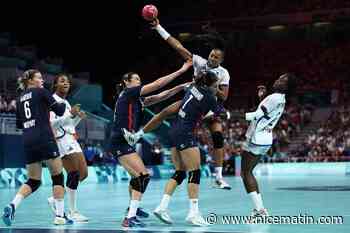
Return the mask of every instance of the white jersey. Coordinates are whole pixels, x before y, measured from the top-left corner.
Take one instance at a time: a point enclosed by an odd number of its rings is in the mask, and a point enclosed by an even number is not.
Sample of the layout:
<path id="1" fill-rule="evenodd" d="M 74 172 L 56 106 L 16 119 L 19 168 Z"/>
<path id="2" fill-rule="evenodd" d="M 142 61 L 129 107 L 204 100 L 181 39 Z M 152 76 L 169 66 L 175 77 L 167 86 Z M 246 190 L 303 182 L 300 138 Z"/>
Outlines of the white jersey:
<path id="1" fill-rule="evenodd" d="M 219 79 L 219 85 L 229 85 L 230 79 L 229 71 L 221 66 L 219 66 L 215 68 L 209 68 L 207 65 L 207 59 L 202 58 L 202 57 L 197 55 L 193 55 L 192 60 L 193 61 L 194 75 L 196 76 L 202 71 L 207 71 L 209 70 L 215 72 Z"/>
<path id="2" fill-rule="evenodd" d="M 251 121 L 251 122 L 247 131 L 246 134 L 247 141 L 256 145 L 263 146 L 271 146 L 273 141 L 273 137 L 272 130 L 273 130 L 284 111 L 285 103 L 286 103 L 285 94 L 275 93 L 268 96 L 263 100 L 261 102 L 258 107 L 264 106 L 267 111 L 267 116 L 265 115 L 258 119 Z"/>
<path id="3" fill-rule="evenodd" d="M 65 155 L 70 154 L 76 152 L 81 152 L 81 148 L 76 139 L 76 132 L 75 127 L 77 126 L 81 119 L 79 116 L 73 117 L 71 113 L 71 106 L 67 100 L 62 98 L 56 94 L 52 95 L 58 103 L 65 103 L 66 107 L 65 111 L 63 116 L 57 116 L 54 112 L 50 111 L 50 122 L 54 132 L 57 142 L 61 157 Z"/>

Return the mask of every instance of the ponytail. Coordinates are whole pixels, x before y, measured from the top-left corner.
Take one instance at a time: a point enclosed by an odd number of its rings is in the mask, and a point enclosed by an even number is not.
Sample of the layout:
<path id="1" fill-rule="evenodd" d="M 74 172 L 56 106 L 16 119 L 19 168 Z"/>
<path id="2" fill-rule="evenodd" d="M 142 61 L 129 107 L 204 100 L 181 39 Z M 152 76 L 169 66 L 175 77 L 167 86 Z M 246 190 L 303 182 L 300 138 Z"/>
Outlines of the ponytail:
<path id="1" fill-rule="evenodd" d="M 35 74 L 41 72 L 38 70 L 34 69 L 30 69 L 26 71 L 17 79 L 17 86 L 18 84 L 17 90 L 22 91 L 24 91 L 27 87 L 28 83 L 27 85 L 28 80 L 33 79 L 33 78 Z"/>
<path id="2" fill-rule="evenodd" d="M 126 88 L 126 86 L 125 82 L 127 82 L 131 80 L 132 76 L 136 74 L 135 72 L 129 72 L 125 74 L 122 77 L 121 82 L 116 85 L 116 92 L 115 99 L 117 99 L 122 91 Z"/>

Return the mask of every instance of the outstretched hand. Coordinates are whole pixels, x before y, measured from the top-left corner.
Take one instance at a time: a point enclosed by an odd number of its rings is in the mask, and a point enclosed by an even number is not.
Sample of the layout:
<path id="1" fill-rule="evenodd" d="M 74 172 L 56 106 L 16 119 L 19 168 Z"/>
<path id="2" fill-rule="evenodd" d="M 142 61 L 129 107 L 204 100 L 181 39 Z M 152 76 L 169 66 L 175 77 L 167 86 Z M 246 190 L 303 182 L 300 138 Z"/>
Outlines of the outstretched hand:
<path id="1" fill-rule="evenodd" d="M 191 67 L 192 67 L 193 63 L 192 64 L 192 60 L 187 60 L 183 65 L 181 68 L 181 70 L 186 71 Z"/>
<path id="2" fill-rule="evenodd" d="M 263 98 L 266 94 L 267 91 L 266 86 L 262 85 L 259 85 L 257 88 L 258 92 L 258 96 L 259 98 Z"/>
<path id="3" fill-rule="evenodd" d="M 158 18 L 154 18 L 150 23 L 152 29 L 154 29 L 158 24 L 159 26 L 159 19 Z"/>

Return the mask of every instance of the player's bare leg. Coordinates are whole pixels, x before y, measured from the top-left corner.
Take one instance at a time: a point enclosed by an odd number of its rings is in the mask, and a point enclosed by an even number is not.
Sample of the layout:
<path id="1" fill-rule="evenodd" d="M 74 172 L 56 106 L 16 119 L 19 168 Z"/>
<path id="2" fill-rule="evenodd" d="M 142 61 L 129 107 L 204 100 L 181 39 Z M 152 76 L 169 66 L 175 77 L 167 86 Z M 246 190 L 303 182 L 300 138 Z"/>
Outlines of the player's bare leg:
<path id="1" fill-rule="evenodd" d="M 136 143 L 144 134 L 152 131 L 161 125 L 162 121 L 166 119 L 168 117 L 175 114 L 179 111 L 181 105 L 181 101 L 178 101 L 174 103 L 165 108 L 160 112 L 154 116 L 152 118 L 143 128 L 136 133 L 134 134 L 125 129 L 123 129 L 124 137 L 126 141 L 127 141 L 129 145 L 135 145 Z"/>
<path id="2" fill-rule="evenodd" d="M 124 155 L 118 158 L 119 162 L 128 172 L 132 177 L 130 184 L 132 188 L 130 201 L 128 213 L 122 224 L 125 227 L 130 227 L 132 223 L 132 225 L 143 227 L 146 225 L 136 218 L 137 212 L 142 196 L 146 189 L 150 178 L 147 170 L 142 160 L 137 153 L 132 153 L 130 154 Z"/>
<path id="3" fill-rule="evenodd" d="M 252 216 L 264 216 L 269 215 L 267 211 L 264 207 L 261 194 L 259 190 L 258 184 L 256 179 L 253 173 L 253 169 L 255 168 L 258 163 L 260 159 L 260 156 L 254 155 L 252 153 L 245 151 L 244 150 L 242 154 L 241 167 L 241 176 L 247 193 L 250 197 L 251 198 L 254 205 L 254 209 L 252 213 Z"/>
<path id="4" fill-rule="evenodd" d="M 171 149 L 171 158 L 176 170 L 173 176 L 170 178 L 165 187 L 164 193 L 161 201 L 159 205 L 154 211 L 154 215 L 158 218 L 163 222 L 167 224 L 172 224 L 173 222 L 168 212 L 168 206 L 172 195 L 176 189 L 178 185 L 182 185 L 181 184 L 186 177 L 186 169 L 182 161 L 179 153 L 174 146 Z"/>
<path id="5" fill-rule="evenodd" d="M 193 225 L 200 226 L 206 226 L 208 225 L 202 216 L 199 210 L 199 193 L 200 175 L 201 177 L 200 168 L 200 152 L 198 147 L 193 147 L 180 151 L 181 158 L 189 174 L 188 179 L 188 192 L 190 208 L 189 207 L 189 212 L 186 218 L 187 222 Z"/>
<path id="6" fill-rule="evenodd" d="M 82 152 L 78 153 L 74 153 L 66 155 L 62 159 L 63 166 L 68 174 L 66 185 L 66 189 L 68 196 L 68 203 L 69 208 L 68 217 L 76 222 L 83 223 L 88 222 L 88 218 L 84 215 L 80 214 L 77 208 L 77 190 L 79 183 L 83 181 L 88 175 L 88 171 L 86 161 L 84 156 Z M 53 196 L 48 199 L 49 204 L 54 211 Z"/>
<path id="7" fill-rule="evenodd" d="M 213 151 L 213 158 L 215 162 L 215 184 L 218 188 L 230 190 L 231 186 L 223 179 L 222 172 L 223 168 L 224 152 L 224 144 L 223 131 L 222 124 L 218 120 L 214 119 L 210 121 L 209 128 L 212 137 L 214 150 Z"/>

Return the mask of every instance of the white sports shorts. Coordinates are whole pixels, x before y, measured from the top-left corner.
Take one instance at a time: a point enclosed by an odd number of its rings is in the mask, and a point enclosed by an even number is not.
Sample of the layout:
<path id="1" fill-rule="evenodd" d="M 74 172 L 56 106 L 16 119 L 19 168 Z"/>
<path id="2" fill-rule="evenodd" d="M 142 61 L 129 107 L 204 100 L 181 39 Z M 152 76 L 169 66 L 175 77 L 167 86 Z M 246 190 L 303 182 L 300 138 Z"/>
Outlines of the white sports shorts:
<path id="1" fill-rule="evenodd" d="M 242 149 L 253 154 L 258 156 L 261 155 L 266 155 L 269 150 L 270 149 L 272 145 L 259 145 L 252 143 L 248 140 L 244 142 L 242 146 Z"/>
<path id="2" fill-rule="evenodd" d="M 81 153 L 82 151 L 80 144 L 77 141 L 74 137 L 73 135 L 66 134 L 64 137 L 57 140 L 58 150 L 59 148 L 60 157 L 62 158 L 66 155 L 74 153 Z"/>

